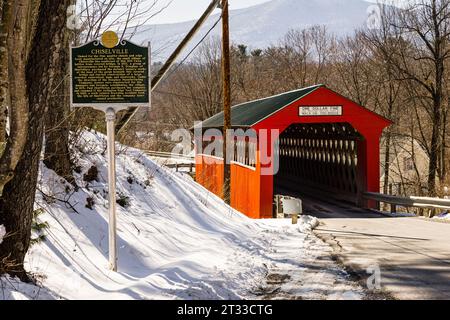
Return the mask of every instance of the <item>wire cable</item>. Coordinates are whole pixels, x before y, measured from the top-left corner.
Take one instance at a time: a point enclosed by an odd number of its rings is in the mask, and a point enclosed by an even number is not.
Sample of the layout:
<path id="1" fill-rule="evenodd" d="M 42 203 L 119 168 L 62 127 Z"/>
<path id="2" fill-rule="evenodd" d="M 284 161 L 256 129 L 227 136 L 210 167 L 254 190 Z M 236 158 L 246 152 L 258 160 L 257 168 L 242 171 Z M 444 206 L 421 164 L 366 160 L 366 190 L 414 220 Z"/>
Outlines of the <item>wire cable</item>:
<path id="1" fill-rule="evenodd" d="M 166 80 L 168 78 L 178 70 L 187 60 L 194 52 L 203 42 L 210 34 L 215 28 L 221 20 L 222 18 L 222 13 L 219 18 L 208 31 L 202 38 L 187 55 L 170 73 L 166 76 Z"/>
<path id="2" fill-rule="evenodd" d="M 195 101 L 199 101 L 203 102 L 217 105 L 221 105 L 223 104 L 222 102 L 210 101 L 209 101 L 205 99 L 194 97 L 182 94 L 166 91 L 160 90 L 156 90 L 153 92 L 165 95 L 170 95 L 178 97 L 183 98 L 189 99 Z"/>

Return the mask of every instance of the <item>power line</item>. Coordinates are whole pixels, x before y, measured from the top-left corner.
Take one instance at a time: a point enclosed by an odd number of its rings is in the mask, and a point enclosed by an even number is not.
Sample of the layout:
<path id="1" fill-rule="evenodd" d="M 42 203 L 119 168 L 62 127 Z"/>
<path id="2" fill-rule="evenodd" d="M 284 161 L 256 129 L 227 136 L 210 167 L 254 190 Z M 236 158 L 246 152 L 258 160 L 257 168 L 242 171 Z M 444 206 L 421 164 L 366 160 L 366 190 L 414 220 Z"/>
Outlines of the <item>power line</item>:
<path id="1" fill-rule="evenodd" d="M 221 20 L 222 19 L 222 15 L 221 14 L 219 18 L 208 31 L 202 38 L 187 55 L 167 76 L 166 78 L 170 77 L 173 74 L 183 65 L 192 54 L 202 43 L 210 34 L 215 28 Z"/>
<path id="2" fill-rule="evenodd" d="M 218 105 L 222 105 L 222 102 L 209 101 L 205 99 L 199 98 L 194 97 L 177 93 L 169 92 L 170 91 L 155 90 L 155 94 L 156 93 L 167 95 L 171 95 L 183 98 L 200 101 L 207 103 L 215 104 Z"/>
<path id="3" fill-rule="evenodd" d="M 160 82 L 169 71 L 173 64 L 197 32 L 218 5 L 221 0 L 212 0 L 210 4 L 206 10 L 178 46 L 159 71 L 156 76 L 152 79 L 151 84 L 150 91 L 156 88 Z M 136 113 L 139 108 L 136 107 L 129 109 L 126 113 L 118 123 L 116 132 L 119 134 L 126 126 L 130 120 Z"/>

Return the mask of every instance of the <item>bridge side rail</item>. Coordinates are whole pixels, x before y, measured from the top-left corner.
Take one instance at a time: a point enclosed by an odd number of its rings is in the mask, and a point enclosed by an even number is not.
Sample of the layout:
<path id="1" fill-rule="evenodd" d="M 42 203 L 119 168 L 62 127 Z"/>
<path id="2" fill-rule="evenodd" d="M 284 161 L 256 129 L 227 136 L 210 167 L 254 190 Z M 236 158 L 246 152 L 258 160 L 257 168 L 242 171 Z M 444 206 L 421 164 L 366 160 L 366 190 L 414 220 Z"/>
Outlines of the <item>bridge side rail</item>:
<path id="1" fill-rule="evenodd" d="M 383 194 L 377 193 L 367 192 L 363 194 L 363 198 L 367 200 L 372 200 L 377 202 L 378 209 L 380 203 L 385 203 L 389 204 L 391 209 L 391 213 L 397 213 L 397 206 L 412 207 L 418 208 L 433 209 L 439 209 L 450 210 L 450 200 L 446 199 L 426 197 L 418 197 L 414 196 L 408 197 L 403 197 Z"/>

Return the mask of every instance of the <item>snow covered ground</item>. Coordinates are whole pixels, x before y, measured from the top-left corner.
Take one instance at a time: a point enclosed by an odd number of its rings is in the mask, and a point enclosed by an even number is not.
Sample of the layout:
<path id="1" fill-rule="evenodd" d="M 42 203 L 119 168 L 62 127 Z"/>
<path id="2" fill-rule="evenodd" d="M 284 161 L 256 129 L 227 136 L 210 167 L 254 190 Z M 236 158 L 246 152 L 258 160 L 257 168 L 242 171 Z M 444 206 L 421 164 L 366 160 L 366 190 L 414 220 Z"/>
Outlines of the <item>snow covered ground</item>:
<path id="1" fill-rule="evenodd" d="M 442 213 L 432 218 L 434 219 L 441 220 L 445 220 L 450 222 L 450 212 L 447 211 L 447 212 Z"/>
<path id="2" fill-rule="evenodd" d="M 331 248 L 311 233 L 318 221 L 313 218 L 303 216 L 298 225 L 292 226 L 289 220 L 252 220 L 224 205 L 222 201 L 197 184 L 187 175 L 175 173 L 158 165 L 137 150 L 128 149 L 117 156 L 118 193 L 122 206 L 118 206 L 118 228 L 119 272 L 115 273 L 108 270 L 108 246 L 107 169 L 104 155 L 106 143 L 104 137 L 98 134 L 85 132 L 75 151 L 80 159 L 76 182 L 81 187 L 78 191 L 42 165 L 36 209 L 44 212 L 37 217 L 39 223 L 47 223 L 49 227 L 35 233 L 35 237 L 44 235 L 46 239 L 30 248 L 25 267 L 38 279 L 40 287 L 27 285 L 10 278 L 0 278 L 0 299 L 300 299 L 365 299 L 365 291 L 351 280 L 347 274 L 330 259 Z M 85 182 L 84 176 L 94 164 L 98 169 L 98 181 Z"/>

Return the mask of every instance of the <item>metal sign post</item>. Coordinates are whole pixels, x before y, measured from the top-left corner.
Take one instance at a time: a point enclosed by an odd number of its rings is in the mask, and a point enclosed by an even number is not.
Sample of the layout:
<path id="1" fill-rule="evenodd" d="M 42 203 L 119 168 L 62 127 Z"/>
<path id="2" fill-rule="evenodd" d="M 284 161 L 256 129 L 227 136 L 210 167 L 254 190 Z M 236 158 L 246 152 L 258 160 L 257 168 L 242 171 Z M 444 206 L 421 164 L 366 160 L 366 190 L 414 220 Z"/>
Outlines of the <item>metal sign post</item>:
<path id="1" fill-rule="evenodd" d="M 117 112 L 132 107 L 151 107 L 150 75 L 151 61 L 150 43 L 147 47 L 142 47 L 125 40 L 119 41 L 117 34 L 109 30 L 103 34 L 101 41 L 96 40 L 79 47 L 71 48 L 71 106 L 76 107 L 91 107 L 105 112 L 107 128 L 108 172 L 109 202 L 109 266 L 112 271 L 118 271 L 118 259 L 116 231 L 117 227 L 116 205 L 116 168 L 115 145 L 115 124 Z"/>
<path id="2" fill-rule="evenodd" d="M 106 112 L 107 134 L 108 165 L 108 173 L 109 195 L 109 258 L 110 270 L 117 272 L 117 247 L 116 230 L 117 226 L 116 207 L 116 170 L 115 147 L 115 128 L 116 114 L 114 108 L 109 108 Z"/>

